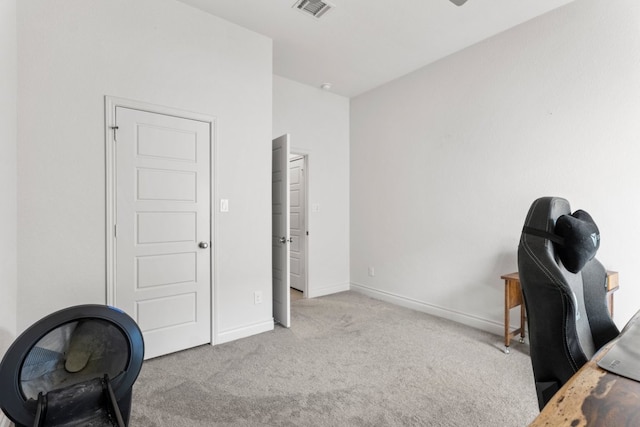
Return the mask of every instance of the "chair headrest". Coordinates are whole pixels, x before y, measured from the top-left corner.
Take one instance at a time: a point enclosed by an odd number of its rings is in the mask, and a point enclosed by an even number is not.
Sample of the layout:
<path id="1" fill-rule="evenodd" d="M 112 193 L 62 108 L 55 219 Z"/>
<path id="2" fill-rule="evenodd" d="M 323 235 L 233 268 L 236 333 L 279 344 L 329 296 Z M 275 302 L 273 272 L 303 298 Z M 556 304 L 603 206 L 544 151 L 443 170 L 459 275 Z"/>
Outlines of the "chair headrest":
<path id="1" fill-rule="evenodd" d="M 567 271 L 576 274 L 595 256 L 600 244 L 600 234 L 598 228 L 590 215 L 582 210 L 577 210 L 572 214 L 568 201 L 558 197 L 543 197 L 534 201 L 527 216 L 523 230 L 523 237 L 527 235 L 541 237 L 546 240 L 538 240 L 542 245 L 546 241 L 552 242 L 553 254 L 558 257 Z M 528 244 L 535 244 L 533 239 Z"/>
<path id="2" fill-rule="evenodd" d="M 562 239 L 562 243 L 556 243 L 556 250 L 559 257 L 566 269 L 573 273 L 577 273 L 595 256 L 600 244 L 600 234 L 597 226 L 590 215 L 586 212 L 582 210 L 578 210 L 570 215 L 561 215 L 556 222 L 554 233 Z"/>

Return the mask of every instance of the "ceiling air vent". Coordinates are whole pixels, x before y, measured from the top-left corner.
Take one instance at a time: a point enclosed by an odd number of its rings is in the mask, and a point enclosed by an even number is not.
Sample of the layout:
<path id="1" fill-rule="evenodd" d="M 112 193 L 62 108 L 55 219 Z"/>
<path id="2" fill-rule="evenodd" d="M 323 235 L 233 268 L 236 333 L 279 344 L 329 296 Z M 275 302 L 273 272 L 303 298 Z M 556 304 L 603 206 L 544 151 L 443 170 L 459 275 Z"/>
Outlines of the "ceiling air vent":
<path id="1" fill-rule="evenodd" d="M 304 13 L 312 16 L 318 19 L 320 18 L 335 6 L 331 4 L 320 0 L 298 0 L 292 7 Z"/>

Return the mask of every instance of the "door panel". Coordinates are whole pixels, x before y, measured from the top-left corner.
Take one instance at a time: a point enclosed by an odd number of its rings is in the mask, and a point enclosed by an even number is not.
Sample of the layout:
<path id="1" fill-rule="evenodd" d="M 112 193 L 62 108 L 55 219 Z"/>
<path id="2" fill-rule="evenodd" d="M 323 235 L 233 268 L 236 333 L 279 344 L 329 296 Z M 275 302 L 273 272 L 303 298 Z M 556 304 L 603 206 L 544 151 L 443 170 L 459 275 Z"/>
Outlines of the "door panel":
<path id="1" fill-rule="evenodd" d="M 133 317 L 142 329 L 145 341 L 145 357 L 149 358 L 211 342 L 211 256 L 209 246 L 211 240 L 210 211 L 210 123 L 121 107 L 116 107 L 117 138 L 116 147 L 116 219 L 117 229 L 116 244 L 115 305 Z M 207 242 L 207 248 L 200 247 L 199 242 Z"/>
<path id="2" fill-rule="evenodd" d="M 196 254 L 190 253 L 179 254 L 160 255 L 141 257 L 137 257 L 137 279 L 138 287 L 142 288 L 192 282 L 196 280 L 197 262 Z"/>
<path id="3" fill-rule="evenodd" d="M 140 168 L 137 170 L 138 192 L 138 200 L 175 201 L 196 202 L 197 182 L 195 173 L 187 173 L 180 171 L 158 170 Z"/>
<path id="4" fill-rule="evenodd" d="M 289 135 L 284 135 L 273 140 L 272 153 L 272 253 L 273 316 L 275 321 L 286 327 L 290 327 L 290 297 L 289 286 L 290 282 L 289 237 L 289 167 L 288 163 L 289 149 Z"/>
<path id="5" fill-rule="evenodd" d="M 160 330 L 178 326 L 191 324 L 197 322 L 196 309 L 196 302 L 197 298 L 196 293 L 189 293 L 187 294 L 177 295 L 140 301 L 137 302 L 136 312 L 138 321 L 140 328 L 148 332 Z"/>
<path id="6" fill-rule="evenodd" d="M 298 158 L 290 161 L 290 232 L 291 238 L 290 259 L 290 287 L 306 293 L 305 249 L 306 245 L 306 223 L 305 210 L 306 202 L 305 191 L 304 158 Z"/>

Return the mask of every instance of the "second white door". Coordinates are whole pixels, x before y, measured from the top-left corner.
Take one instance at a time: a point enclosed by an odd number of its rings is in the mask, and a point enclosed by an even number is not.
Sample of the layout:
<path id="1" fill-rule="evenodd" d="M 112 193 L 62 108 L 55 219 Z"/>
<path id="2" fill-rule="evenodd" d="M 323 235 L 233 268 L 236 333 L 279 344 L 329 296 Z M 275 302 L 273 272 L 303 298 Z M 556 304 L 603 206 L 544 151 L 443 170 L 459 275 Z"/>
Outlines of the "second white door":
<path id="1" fill-rule="evenodd" d="M 306 262 L 305 258 L 306 252 L 306 196 L 305 191 L 306 187 L 305 178 L 305 158 L 301 156 L 290 160 L 290 234 L 291 238 L 290 259 L 290 286 L 298 291 L 306 292 Z"/>

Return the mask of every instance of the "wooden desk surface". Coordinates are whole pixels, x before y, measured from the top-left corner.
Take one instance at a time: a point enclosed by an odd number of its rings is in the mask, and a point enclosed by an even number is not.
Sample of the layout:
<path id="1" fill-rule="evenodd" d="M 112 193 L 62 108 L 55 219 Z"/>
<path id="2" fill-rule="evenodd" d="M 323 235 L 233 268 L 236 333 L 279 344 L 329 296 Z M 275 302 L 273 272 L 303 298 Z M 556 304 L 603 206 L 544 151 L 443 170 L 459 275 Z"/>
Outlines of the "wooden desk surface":
<path id="1" fill-rule="evenodd" d="M 596 362 L 601 359 L 612 346 L 613 342 L 606 345 L 569 380 L 554 396 L 547 404 L 539 415 L 529 427 L 599 427 L 640 426 L 640 383 L 614 374 L 599 367 Z M 640 321 L 640 311 L 629 322 Z"/>

